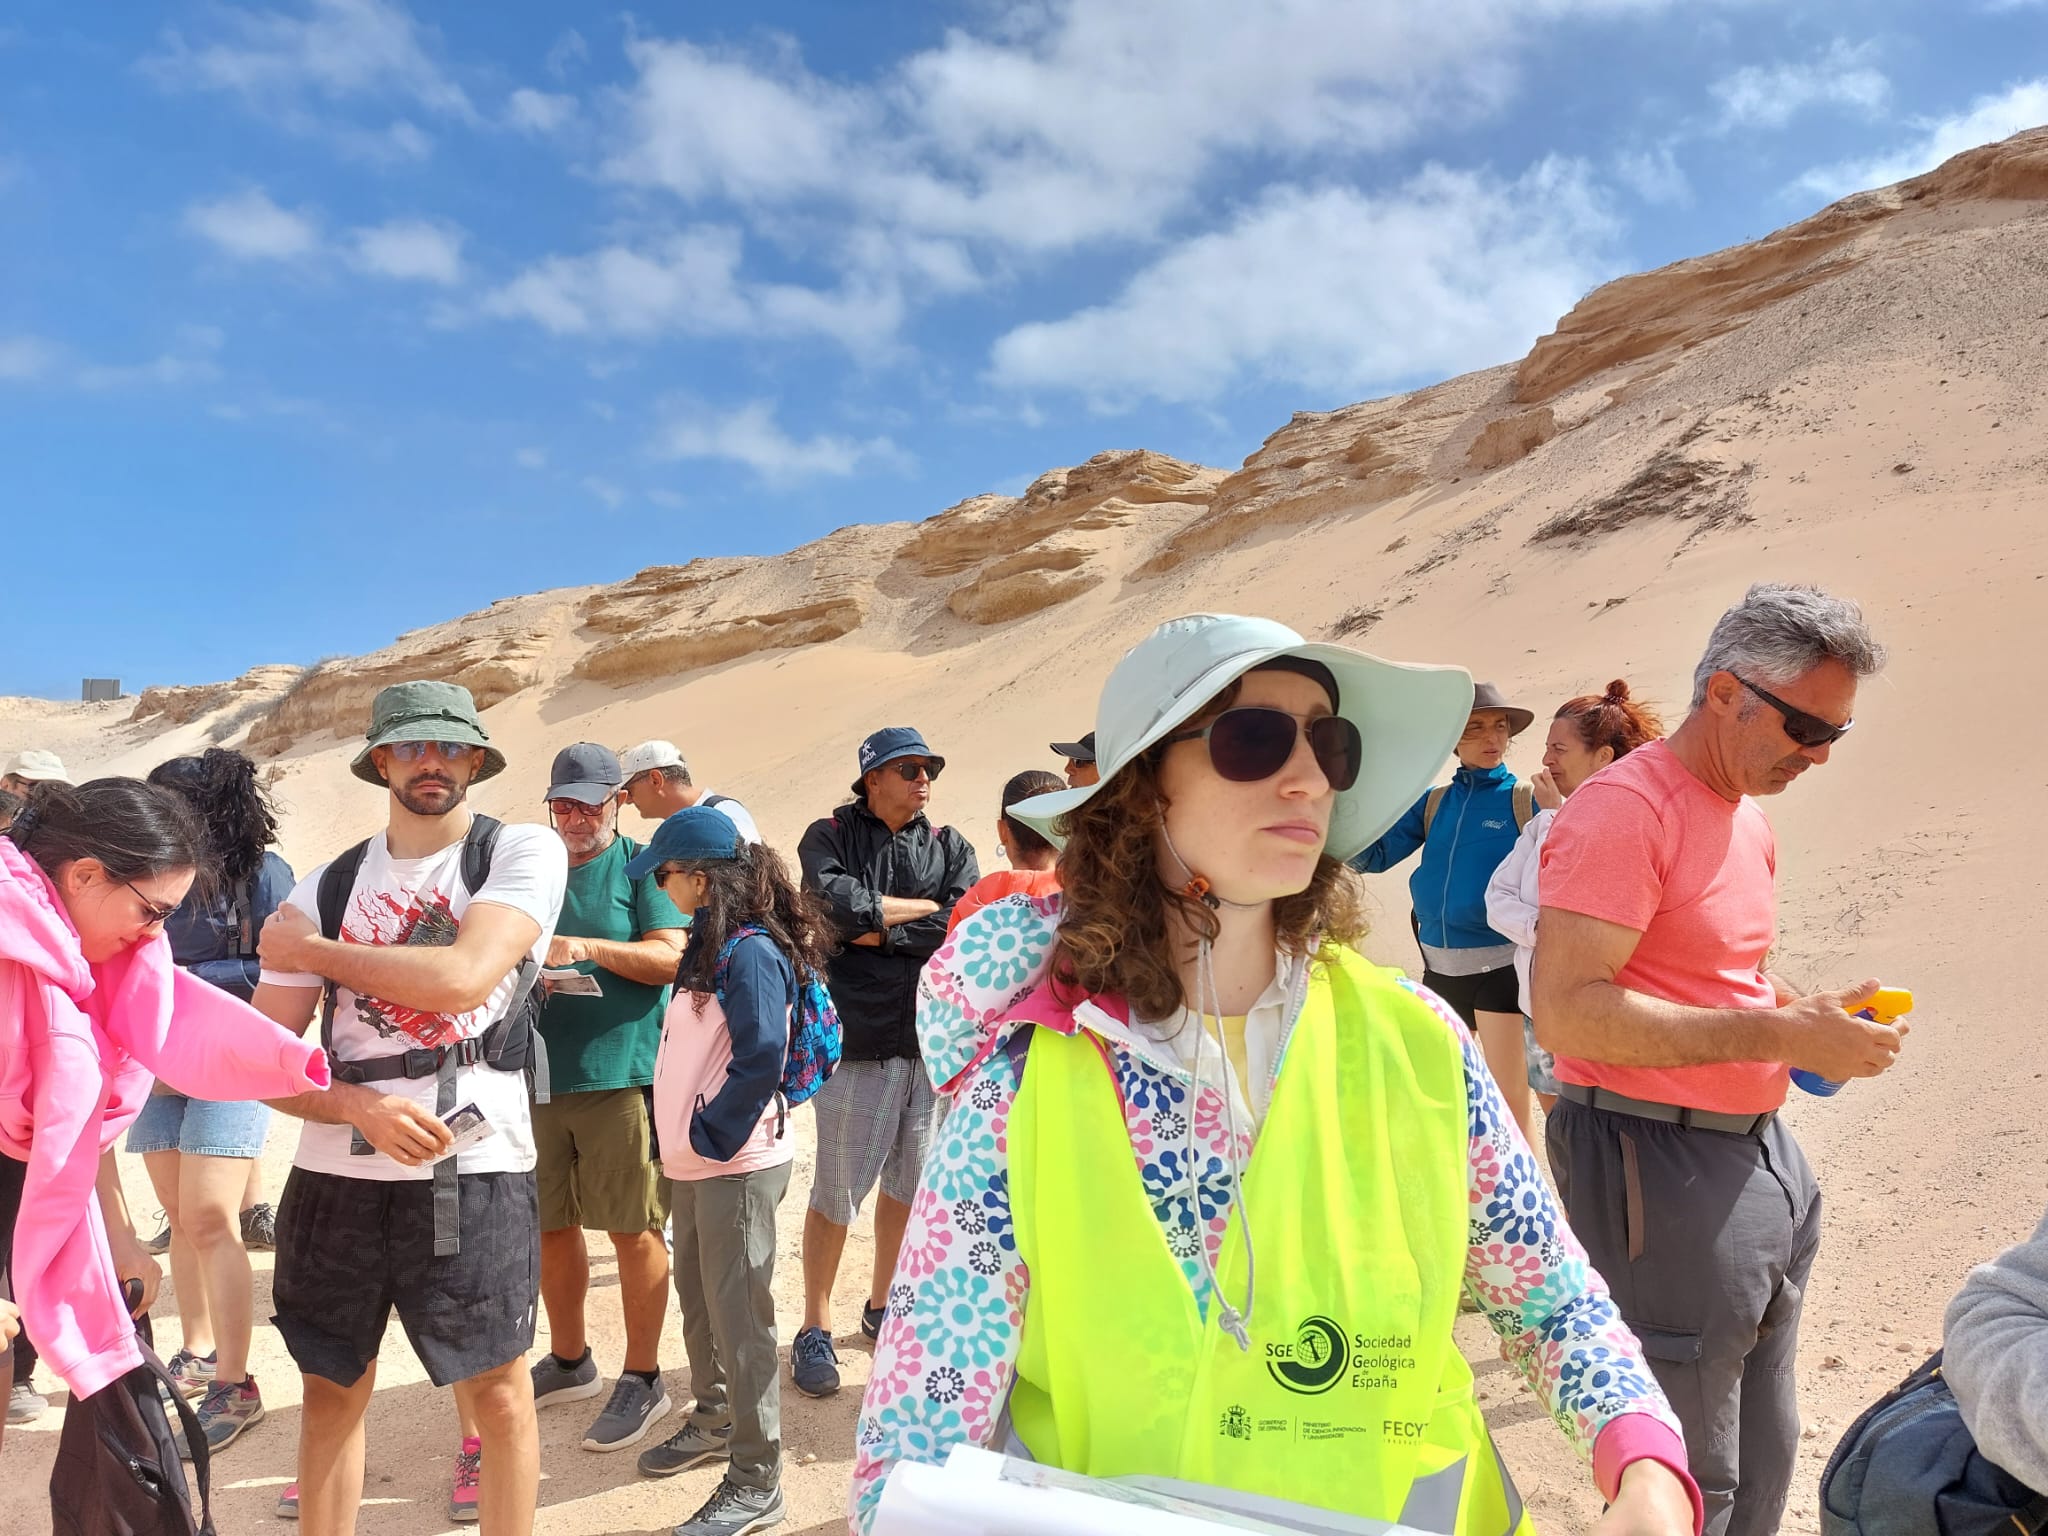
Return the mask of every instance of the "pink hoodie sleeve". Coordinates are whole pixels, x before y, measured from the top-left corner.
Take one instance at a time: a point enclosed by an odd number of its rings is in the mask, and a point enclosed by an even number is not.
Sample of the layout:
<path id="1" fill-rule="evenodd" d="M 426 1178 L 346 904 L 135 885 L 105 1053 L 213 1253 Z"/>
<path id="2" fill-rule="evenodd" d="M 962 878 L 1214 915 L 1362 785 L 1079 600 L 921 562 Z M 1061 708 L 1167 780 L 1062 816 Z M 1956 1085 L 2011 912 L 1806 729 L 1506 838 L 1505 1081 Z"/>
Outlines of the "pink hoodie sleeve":
<path id="1" fill-rule="evenodd" d="M 330 1067 L 320 1046 L 285 1030 L 249 1005 L 169 963 L 168 946 L 151 943 L 99 968 L 102 988 L 110 990 L 102 1020 L 112 1038 L 156 1076 L 190 1097 L 227 1101 L 286 1097 L 330 1085 Z M 159 965 L 168 972 L 168 992 L 155 972 Z"/>

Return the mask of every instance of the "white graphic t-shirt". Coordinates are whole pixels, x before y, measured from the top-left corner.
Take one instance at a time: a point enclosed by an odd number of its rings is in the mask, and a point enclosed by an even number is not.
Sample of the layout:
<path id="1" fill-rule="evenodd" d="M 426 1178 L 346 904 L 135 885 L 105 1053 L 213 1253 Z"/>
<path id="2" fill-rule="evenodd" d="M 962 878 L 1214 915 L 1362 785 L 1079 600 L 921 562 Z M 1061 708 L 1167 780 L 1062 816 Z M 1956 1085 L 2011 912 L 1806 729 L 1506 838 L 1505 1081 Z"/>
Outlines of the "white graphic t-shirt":
<path id="1" fill-rule="evenodd" d="M 519 910 L 541 926 L 531 956 L 543 964 L 560 912 L 567 879 L 567 851 L 558 836 L 545 826 L 506 825 L 498 837 L 485 886 L 473 895 L 462 887 L 462 842 L 423 859 L 393 860 L 381 833 L 371 838 L 343 915 L 341 940 L 357 944 L 452 946 L 472 900 Z M 518 974 L 516 969 L 501 979 L 482 1007 L 468 1013 L 439 1015 L 337 988 L 332 1047 L 342 1059 L 369 1059 L 479 1036 L 506 1011 Z M 458 1174 L 531 1171 L 535 1163 L 526 1075 L 477 1065 L 458 1069 L 455 1104 L 475 1103 L 497 1131 L 457 1157 Z M 377 1152 L 353 1154 L 353 1127 L 303 1122 L 295 1165 L 312 1172 L 373 1180 L 429 1180 L 433 1166 L 408 1168 Z M 429 1076 L 415 1079 L 395 1078 L 368 1085 L 381 1092 L 410 1098 L 432 1114 L 437 1082 Z M 286 900 L 319 924 L 318 891 L 324 863 L 300 881 Z M 263 970 L 261 981 L 279 986 L 316 988 L 324 984 L 318 975 Z"/>

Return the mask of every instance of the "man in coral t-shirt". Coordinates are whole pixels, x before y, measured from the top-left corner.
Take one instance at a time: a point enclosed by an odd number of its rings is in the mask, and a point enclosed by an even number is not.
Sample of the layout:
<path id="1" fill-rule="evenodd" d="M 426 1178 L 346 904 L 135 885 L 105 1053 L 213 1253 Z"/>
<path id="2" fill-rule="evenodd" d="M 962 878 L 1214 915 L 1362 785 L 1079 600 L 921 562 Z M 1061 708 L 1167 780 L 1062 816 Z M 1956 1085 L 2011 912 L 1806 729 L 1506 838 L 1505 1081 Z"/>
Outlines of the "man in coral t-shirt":
<path id="1" fill-rule="evenodd" d="M 1719 620 L 1696 672 L 1691 712 L 1671 738 L 1636 750 L 1588 779 L 1561 808 L 1543 850 L 1532 996 L 1538 1040 L 1554 1053 L 1562 1097 L 1546 1128 L 1549 1156 L 1571 1224 L 1636 1333 L 1679 1418 L 1706 1507 L 1706 1536 L 1773 1536 L 1782 1515 L 1800 1439 L 1793 1368 L 1801 1299 L 1820 1236 L 1820 1192 L 1792 1133 L 1777 1118 L 1792 1066 L 1835 1080 L 1878 1075 L 1894 1062 L 1905 1030 L 1853 1018 L 1877 983 L 1803 996 L 1761 969 L 1775 934 L 1775 846 L 1769 822 L 1751 797 L 1777 793 L 1824 762 L 1851 722 L 1858 680 L 1877 672 L 1885 658 L 1855 605 L 1810 588 L 1759 584 Z"/>

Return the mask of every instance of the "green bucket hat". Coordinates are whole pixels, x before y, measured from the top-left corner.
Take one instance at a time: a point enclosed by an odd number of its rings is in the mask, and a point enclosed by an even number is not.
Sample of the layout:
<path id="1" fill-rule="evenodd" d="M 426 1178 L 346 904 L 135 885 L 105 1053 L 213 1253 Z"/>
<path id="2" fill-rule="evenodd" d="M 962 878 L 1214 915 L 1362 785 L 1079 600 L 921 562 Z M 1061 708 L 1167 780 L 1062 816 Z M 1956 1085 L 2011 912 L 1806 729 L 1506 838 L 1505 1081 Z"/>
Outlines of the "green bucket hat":
<path id="1" fill-rule="evenodd" d="M 362 781 L 382 787 L 386 783 L 370 758 L 375 747 L 406 741 L 436 741 L 484 748 L 484 761 L 470 782 L 479 783 L 502 772 L 506 766 L 504 755 L 491 745 L 468 688 L 449 683 L 423 680 L 390 685 L 379 692 L 373 701 L 371 722 L 365 746 L 351 764 L 351 772 Z"/>

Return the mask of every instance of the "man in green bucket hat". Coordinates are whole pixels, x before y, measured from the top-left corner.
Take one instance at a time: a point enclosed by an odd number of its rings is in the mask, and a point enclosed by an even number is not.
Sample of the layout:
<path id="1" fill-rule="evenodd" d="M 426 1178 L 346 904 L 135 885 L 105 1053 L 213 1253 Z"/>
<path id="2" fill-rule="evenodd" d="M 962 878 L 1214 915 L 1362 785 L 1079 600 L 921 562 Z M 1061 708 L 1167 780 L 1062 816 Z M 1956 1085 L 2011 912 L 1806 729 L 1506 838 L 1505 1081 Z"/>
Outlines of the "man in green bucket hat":
<path id="1" fill-rule="evenodd" d="M 505 826 L 467 806 L 468 789 L 505 769 L 466 688 L 432 680 L 388 686 L 375 697 L 366 743 L 350 765 L 355 776 L 388 792 L 387 828 L 311 872 L 265 925 L 259 947 L 263 970 L 254 1005 L 283 1026 L 302 1031 L 317 1015 L 334 1070 L 333 1092 L 278 1104 L 307 1121 L 279 1208 L 274 1319 L 304 1378 L 297 1509 L 309 1536 L 353 1528 L 362 1488 L 364 1421 L 381 1341 L 394 1306 L 434 1384 L 453 1388 L 468 1435 L 457 1458 L 449 1515 L 497 1533 L 531 1532 L 537 1495 L 539 1447 L 529 1367 L 540 1257 L 530 1091 L 545 1097 L 545 1057 L 533 1022 L 540 998 L 535 986 L 563 901 L 568 864 L 563 842 L 546 826 Z"/>

